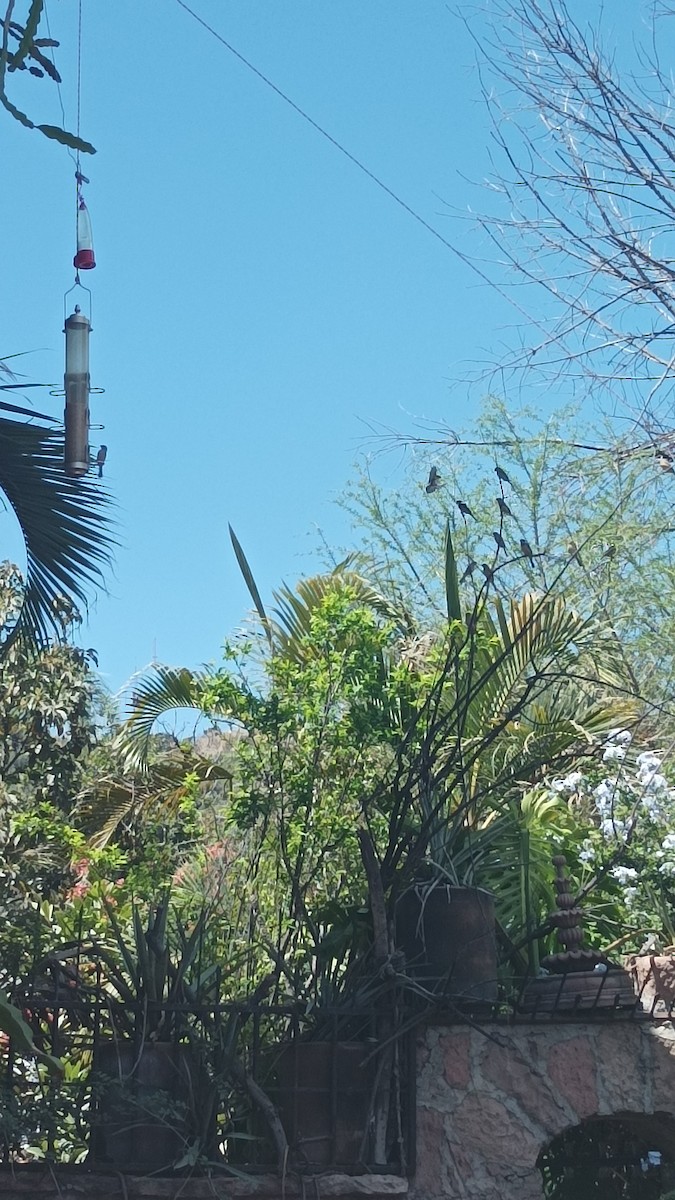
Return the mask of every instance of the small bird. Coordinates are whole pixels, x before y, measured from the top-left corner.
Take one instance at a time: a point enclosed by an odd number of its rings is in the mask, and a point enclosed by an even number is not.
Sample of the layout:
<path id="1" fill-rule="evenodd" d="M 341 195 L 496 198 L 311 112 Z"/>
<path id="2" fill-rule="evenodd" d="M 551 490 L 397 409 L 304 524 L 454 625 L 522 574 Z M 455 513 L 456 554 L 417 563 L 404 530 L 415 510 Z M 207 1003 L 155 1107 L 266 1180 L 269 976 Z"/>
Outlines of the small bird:
<path id="1" fill-rule="evenodd" d="M 500 481 L 511 485 L 511 481 L 509 477 L 506 472 L 499 465 L 495 465 L 494 469 L 497 476 Z"/>
<path id="2" fill-rule="evenodd" d="M 497 545 L 498 549 L 503 549 L 505 552 L 507 548 L 506 544 L 501 534 L 494 530 L 492 535 Z"/>
<path id="3" fill-rule="evenodd" d="M 468 505 L 460 499 L 461 500 L 456 500 L 457 507 L 458 507 L 463 517 L 470 516 L 474 519 L 476 519 L 475 516 Z"/>
<path id="4" fill-rule="evenodd" d="M 488 583 L 493 581 L 494 577 L 494 571 L 488 564 L 484 563 L 481 566 L 481 570 L 485 577 Z"/>
<path id="5" fill-rule="evenodd" d="M 432 466 L 429 473 L 428 482 L 425 489 L 429 495 L 439 489 L 442 485 L 442 479 L 436 467 Z"/>
<path id="6" fill-rule="evenodd" d="M 534 553 L 529 543 L 525 538 L 521 538 L 519 543 L 522 554 L 532 562 L 534 558 Z"/>
<path id="7" fill-rule="evenodd" d="M 460 582 L 461 583 L 471 576 L 476 569 L 478 565 L 474 560 L 470 560 L 467 565 L 466 569 L 461 577 Z"/>
<path id="8" fill-rule="evenodd" d="M 500 513 L 502 517 L 508 516 L 512 518 L 513 514 L 505 500 L 501 496 L 497 498 L 497 503 L 499 507 Z"/>
<path id="9" fill-rule="evenodd" d="M 659 468 L 665 472 L 669 472 L 673 473 L 673 461 L 671 457 L 665 453 L 660 453 L 657 457 L 656 461 Z"/>
<path id="10" fill-rule="evenodd" d="M 107 446 L 103 443 L 99 449 L 96 458 L 96 463 L 98 467 L 98 474 L 99 478 L 103 478 L 103 466 L 106 460 L 107 454 Z"/>
<path id="11" fill-rule="evenodd" d="M 575 560 L 579 562 L 580 565 L 583 565 L 577 543 L 572 540 L 567 544 L 567 551 L 571 560 Z"/>
<path id="12" fill-rule="evenodd" d="M 603 557 L 609 560 L 613 559 L 615 557 L 617 550 L 615 543 L 609 543 L 603 553 Z"/>

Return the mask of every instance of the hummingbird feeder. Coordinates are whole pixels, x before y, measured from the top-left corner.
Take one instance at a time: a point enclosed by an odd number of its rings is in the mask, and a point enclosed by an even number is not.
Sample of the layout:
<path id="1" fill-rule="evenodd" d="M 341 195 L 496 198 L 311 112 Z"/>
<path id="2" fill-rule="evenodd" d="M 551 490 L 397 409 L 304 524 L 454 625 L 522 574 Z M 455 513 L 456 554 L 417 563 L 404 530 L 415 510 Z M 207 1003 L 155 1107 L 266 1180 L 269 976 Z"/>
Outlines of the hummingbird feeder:
<path id="1" fill-rule="evenodd" d="M 90 321 L 76 304 L 74 311 L 66 320 L 64 329 L 66 340 L 64 387 L 65 391 L 65 471 L 71 478 L 87 475 L 90 467 L 89 438 L 89 403 L 90 385 L 89 362 L 89 337 L 91 330 Z"/>
<path id="2" fill-rule="evenodd" d="M 77 250 L 73 260 L 73 264 L 77 271 L 92 269 L 96 266 L 91 223 L 89 213 L 83 197 L 79 192 L 79 176 L 78 181 L 77 235 Z"/>
<path id="3" fill-rule="evenodd" d="M 91 330 L 91 321 L 76 304 L 73 314 L 66 318 L 64 331 L 66 339 L 64 387 L 65 391 L 65 474 L 71 477 L 87 476 L 91 466 L 89 443 L 90 422 L 89 399 L 91 392 L 89 365 L 89 337 Z M 96 266 L 90 217 L 82 192 L 82 185 L 89 181 L 81 174 L 78 161 L 76 172 L 76 253 L 73 260 L 75 268 L 75 288 L 82 288 L 91 297 L 89 290 L 80 283 L 80 270 L 91 270 Z"/>

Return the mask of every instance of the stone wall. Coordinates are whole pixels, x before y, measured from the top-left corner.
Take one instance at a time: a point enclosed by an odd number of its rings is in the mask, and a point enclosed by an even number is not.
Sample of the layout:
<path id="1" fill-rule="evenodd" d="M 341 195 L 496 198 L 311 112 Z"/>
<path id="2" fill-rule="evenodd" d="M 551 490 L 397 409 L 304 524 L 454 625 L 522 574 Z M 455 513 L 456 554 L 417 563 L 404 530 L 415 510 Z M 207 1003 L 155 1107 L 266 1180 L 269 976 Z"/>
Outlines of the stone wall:
<path id="1" fill-rule="evenodd" d="M 4 1200 L 306 1200 L 308 1195 L 314 1200 L 405 1200 L 408 1189 L 408 1181 L 395 1176 L 381 1175 L 350 1176 L 328 1173 L 306 1181 L 290 1174 L 282 1180 L 277 1176 L 262 1176 L 246 1179 L 218 1176 L 209 1178 L 185 1177 L 177 1179 L 125 1176 L 117 1172 L 106 1174 L 88 1171 L 83 1167 L 5 1166 L 0 1164 L 0 1197 Z"/>
<path id="2" fill-rule="evenodd" d="M 207 1200 L 207 1196 L 233 1200 L 304 1200 L 306 1195 L 354 1200 L 437 1200 L 542 1200 L 543 1190 L 537 1158 L 553 1137 L 587 1118 L 597 1116 L 654 1114 L 649 1135 L 655 1134 L 655 1146 L 675 1161 L 675 1023 L 663 1020 L 629 1020 L 604 1014 L 602 1020 L 467 1026 L 429 1026 L 419 1037 L 417 1067 L 417 1172 L 412 1180 L 382 1175 L 351 1176 L 325 1174 L 310 1180 L 288 1176 L 282 1185 L 278 1177 L 163 1180 L 91 1174 L 85 1168 L 0 1166 L 0 1200 L 173 1200 Z"/>
<path id="3" fill-rule="evenodd" d="M 429 1027 L 418 1043 L 417 1104 L 417 1171 L 410 1193 L 417 1200 L 541 1200 L 543 1190 L 537 1159 L 542 1150 L 555 1135 L 593 1115 L 675 1113 L 675 1029 L 670 1022 L 612 1020 L 601 1023 L 489 1025 L 482 1030 L 463 1027 Z M 671 1136 L 664 1117 L 662 1141 Z"/>

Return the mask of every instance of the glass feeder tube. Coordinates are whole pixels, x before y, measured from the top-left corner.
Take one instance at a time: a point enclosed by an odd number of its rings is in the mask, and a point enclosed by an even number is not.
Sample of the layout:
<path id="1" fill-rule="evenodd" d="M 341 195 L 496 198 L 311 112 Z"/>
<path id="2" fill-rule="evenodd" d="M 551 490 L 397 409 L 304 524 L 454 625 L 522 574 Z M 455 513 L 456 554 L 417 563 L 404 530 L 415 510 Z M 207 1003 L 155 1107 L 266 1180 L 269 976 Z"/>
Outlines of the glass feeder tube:
<path id="1" fill-rule="evenodd" d="M 90 466 L 89 441 L 89 399 L 90 385 L 89 362 L 89 336 L 91 327 L 88 319 L 76 305 L 74 313 L 65 320 L 66 347 L 64 384 L 66 398 L 64 419 L 65 427 L 65 471 L 68 476 L 79 477 L 86 475 Z"/>

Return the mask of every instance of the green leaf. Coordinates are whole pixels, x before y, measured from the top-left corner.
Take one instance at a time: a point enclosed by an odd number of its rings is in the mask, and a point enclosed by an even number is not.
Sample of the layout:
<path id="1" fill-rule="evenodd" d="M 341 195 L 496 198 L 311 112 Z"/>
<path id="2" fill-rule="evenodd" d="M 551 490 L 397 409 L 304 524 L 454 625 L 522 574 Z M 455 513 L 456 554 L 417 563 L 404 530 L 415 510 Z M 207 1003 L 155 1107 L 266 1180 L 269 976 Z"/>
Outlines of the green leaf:
<path id="1" fill-rule="evenodd" d="M 50 125 L 42 124 L 35 127 L 45 136 L 81 153 L 96 154 L 96 149 L 92 144 L 61 128 Z"/>
<path id="2" fill-rule="evenodd" d="M 55 603 L 66 594 L 77 606 L 86 605 L 88 587 L 103 584 L 103 567 L 109 564 L 115 542 L 110 533 L 109 497 L 94 480 L 66 478 L 63 468 L 64 432 L 48 430 L 41 426 L 0 418 L 0 486 L 17 518 L 26 544 L 27 576 L 25 598 L 14 635 L 44 645 L 51 633 L 60 630 Z"/>
<path id="3" fill-rule="evenodd" d="M 17 50 L 9 59 L 10 68 L 17 68 L 24 60 L 30 51 L 36 36 L 43 8 L 43 0 L 32 0 L 31 5 L 22 36 Z"/>
<path id="4" fill-rule="evenodd" d="M 445 545 L 445 584 L 448 621 L 462 621 L 462 612 L 459 591 L 457 570 L 449 521 L 446 528 Z"/>
<path id="5" fill-rule="evenodd" d="M 179 670 L 157 666 L 136 688 L 131 699 L 129 717 L 119 737 L 119 746 L 126 760 L 128 769 L 148 770 L 147 758 L 152 730 L 157 719 L 166 713 L 182 708 L 191 708 L 201 712 L 200 699 L 209 677 L 203 672 L 192 672 L 184 668 Z"/>
<path id="6" fill-rule="evenodd" d="M 20 110 L 8 99 L 3 90 L 0 89 L 0 101 L 10 114 L 17 120 L 26 127 L 30 129 L 35 129 L 34 124 L 25 113 Z"/>
<path id="7" fill-rule="evenodd" d="M 63 1074 L 63 1066 L 59 1059 L 40 1050 L 35 1045 L 32 1033 L 19 1010 L 4 996 L 0 993 L 0 1029 L 11 1038 L 14 1050 L 42 1061 L 53 1074 Z"/>
<path id="8" fill-rule="evenodd" d="M 231 526 L 228 525 L 229 532 L 237 561 L 250 594 L 264 628 L 269 642 L 272 643 L 272 637 L 268 619 L 253 575 L 243 550 Z"/>

